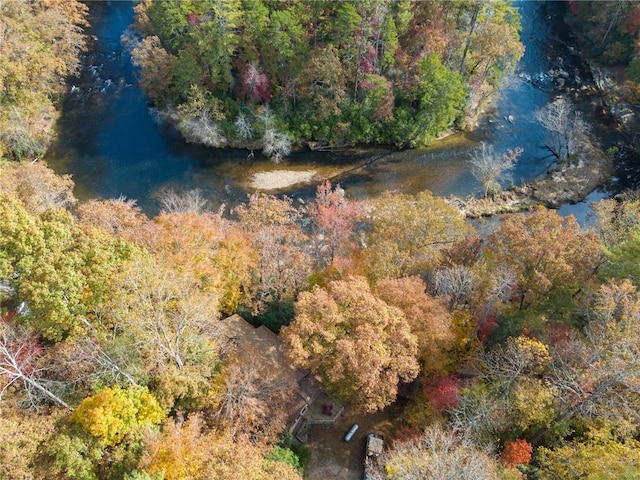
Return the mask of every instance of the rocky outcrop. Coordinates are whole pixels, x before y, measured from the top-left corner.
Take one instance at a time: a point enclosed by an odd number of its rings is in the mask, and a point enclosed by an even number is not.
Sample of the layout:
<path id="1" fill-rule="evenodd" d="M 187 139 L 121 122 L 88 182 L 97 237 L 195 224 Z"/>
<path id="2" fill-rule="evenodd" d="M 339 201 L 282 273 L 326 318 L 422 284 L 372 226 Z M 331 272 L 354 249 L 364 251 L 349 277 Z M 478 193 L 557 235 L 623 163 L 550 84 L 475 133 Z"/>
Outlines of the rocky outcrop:
<path id="1" fill-rule="evenodd" d="M 591 71 L 594 83 L 601 94 L 601 98 L 608 113 L 613 117 L 624 127 L 631 127 L 636 126 L 637 122 L 636 114 L 633 108 L 625 99 L 625 95 L 620 81 L 613 72 L 604 68 L 591 65 Z"/>

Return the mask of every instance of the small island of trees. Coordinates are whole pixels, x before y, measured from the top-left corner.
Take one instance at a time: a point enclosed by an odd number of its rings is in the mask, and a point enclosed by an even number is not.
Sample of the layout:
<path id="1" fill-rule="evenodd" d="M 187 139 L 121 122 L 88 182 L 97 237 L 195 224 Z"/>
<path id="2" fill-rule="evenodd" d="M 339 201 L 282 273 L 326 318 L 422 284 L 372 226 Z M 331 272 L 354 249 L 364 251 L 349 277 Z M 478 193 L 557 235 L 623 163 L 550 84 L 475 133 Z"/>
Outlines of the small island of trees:
<path id="1" fill-rule="evenodd" d="M 423 146 L 452 127 L 460 127 L 477 113 L 478 107 L 495 91 L 504 73 L 512 70 L 524 51 L 519 39 L 519 13 L 509 2 L 457 1 L 453 2 L 395 1 L 266 1 L 260 0 L 156 2 L 148 0 L 137 6 L 137 24 L 144 37 L 133 52 L 135 63 L 141 67 L 141 85 L 165 116 L 172 119 L 188 140 L 215 147 L 261 148 L 266 156 L 277 159 L 287 154 L 293 145 L 340 146 L 359 144 L 383 144 L 404 147 Z"/>

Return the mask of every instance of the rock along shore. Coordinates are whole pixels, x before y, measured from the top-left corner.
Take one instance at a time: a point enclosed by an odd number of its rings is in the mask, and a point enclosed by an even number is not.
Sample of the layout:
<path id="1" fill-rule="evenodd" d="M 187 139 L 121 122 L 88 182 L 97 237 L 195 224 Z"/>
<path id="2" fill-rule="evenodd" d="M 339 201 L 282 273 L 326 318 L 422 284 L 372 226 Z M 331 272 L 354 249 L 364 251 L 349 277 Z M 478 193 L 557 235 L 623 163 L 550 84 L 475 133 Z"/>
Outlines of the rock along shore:
<path id="1" fill-rule="evenodd" d="M 585 135 L 572 159 L 553 168 L 544 176 L 501 193 L 490 198 L 472 198 L 464 199 L 454 196 L 447 199 L 448 203 L 456 208 L 467 218 L 476 218 L 490 216 L 498 214 L 527 211 L 540 206 L 555 209 L 564 204 L 572 204 L 582 201 L 597 188 L 606 183 L 611 176 L 613 161 L 593 140 Z"/>

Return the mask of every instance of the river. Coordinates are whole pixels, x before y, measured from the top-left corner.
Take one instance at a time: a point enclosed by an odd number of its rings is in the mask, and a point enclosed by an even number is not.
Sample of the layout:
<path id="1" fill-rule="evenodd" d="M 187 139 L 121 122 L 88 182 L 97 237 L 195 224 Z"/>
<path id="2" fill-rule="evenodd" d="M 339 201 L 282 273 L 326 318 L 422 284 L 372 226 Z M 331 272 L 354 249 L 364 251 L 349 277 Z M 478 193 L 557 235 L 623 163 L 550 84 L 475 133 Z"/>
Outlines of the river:
<path id="1" fill-rule="evenodd" d="M 148 214 L 157 212 L 157 197 L 167 188 L 182 190 L 200 189 L 215 209 L 221 203 L 232 204 L 243 201 L 252 190 L 247 181 L 253 173 L 278 169 L 316 170 L 319 176 L 330 175 L 331 167 L 357 165 L 368 157 L 303 151 L 296 153 L 277 166 L 263 158 L 249 159 L 244 150 L 212 149 L 187 144 L 173 128 L 158 119 L 145 96 L 136 85 L 136 72 L 122 36 L 130 34 L 134 3 L 127 1 L 89 1 L 92 42 L 79 76 L 69 79 L 69 87 L 57 128 L 58 136 L 47 153 L 46 162 L 59 173 L 71 173 L 76 184 L 76 195 L 79 199 L 124 197 L 135 200 Z M 386 190 L 413 193 L 427 189 L 440 196 L 456 195 L 464 197 L 476 191 L 479 185 L 470 172 L 468 162 L 470 152 L 482 141 L 492 145 L 497 153 L 518 147 L 524 148 L 510 179 L 504 179 L 504 184 L 525 182 L 546 172 L 553 160 L 543 148 L 545 132 L 534 120 L 533 112 L 548 103 L 558 92 L 548 71 L 561 65 L 571 74 L 566 87 L 579 87 L 578 75 L 584 83 L 589 81 L 589 75 L 567 47 L 566 29 L 561 27 L 561 13 L 555 3 L 548 7 L 537 1 L 516 1 L 522 15 L 522 40 L 525 46 L 525 53 L 513 75 L 509 76 L 494 103 L 482 117 L 479 127 L 468 133 L 458 133 L 436 142 L 429 148 L 387 153 L 379 160 L 339 179 L 350 197 L 359 198 L 375 196 Z M 563 207 L 560 212 L 584 218 L 588 209 L 585 204 Z M 313 186 L 288 189 L 285 193 L 305 199 L 313 194 Z M 596 193 L 589 199 L 600 199 L 608 193 Z"/>

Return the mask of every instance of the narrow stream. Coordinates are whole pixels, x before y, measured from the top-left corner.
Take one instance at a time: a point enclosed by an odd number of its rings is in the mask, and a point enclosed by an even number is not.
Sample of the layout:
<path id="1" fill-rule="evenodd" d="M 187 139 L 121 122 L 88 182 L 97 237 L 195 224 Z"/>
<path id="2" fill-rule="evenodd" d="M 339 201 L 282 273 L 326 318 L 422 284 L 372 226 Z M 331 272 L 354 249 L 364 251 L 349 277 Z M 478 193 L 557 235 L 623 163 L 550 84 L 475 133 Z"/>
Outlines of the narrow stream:
<path id="1" fill-rule="evenodd" d="M 247 151 L 209 149 L 185 143 L 172 127 L 158 120 L 146 97 L 136 85 L 136 73 L 131 64 L 125 40 L 133 19 L 133 2 L 127 1 L 89 2 L 92 44 L 80 76 L 69 80 L 69 90 L 58 126 L 58 138 L 48 152 L 46 160 L 58 173 L 71 173 L 76 184 L 76 194 L 80 199 L 123 197 L 135 199 L 147 213 L 154 213 L 157 207 L 156 198 L 166 189 L 201 189 L 214 205 L 243 201 L 251 190 L 247 185 L 248 176 L 259 171 L 285 169 L 326 171 L 327 166 L 346 165 L 364 160 L 334 153 L 298 152 L 277 167 L 264 159 L 248 160 Z M 469 171 L 468 160 L 471 151 L 481 142 L 492 144 L 498 153 L 521 146 L 524 150 L 510 179 L 505 180 L 505 185 L 527 181 L 545 172 L 553 162 L 543 147 L 545 132 L 534 120 L 534 111 L 545 105 L 558 93 L 548 70 L 561 66 L 571 74 L 566 87 L 575 87 L 590 80 L 577 58 L 569 51 L 558 6 L 535 1 L 519 1 L 518 5 L 523 19 L 522 40 L 526 47 L 525 54 L 514 74 L 507 79 L 494 104 L 483 116 L 478 128 L 472 132 L 456 134 L 434 143 L 430 148 L 388 153 L 383 159 L 339 180 L 349 195 L 356 198 L 375 196 L 388 189 L 412 193 L 428 189 L 440 196 L 472 194 L 479 186 Z M 289 195 L 307 198 L 314 192 L 313 186 L 287 191 Z M 563 213 L 574 213 L 569 206 Z"/>

